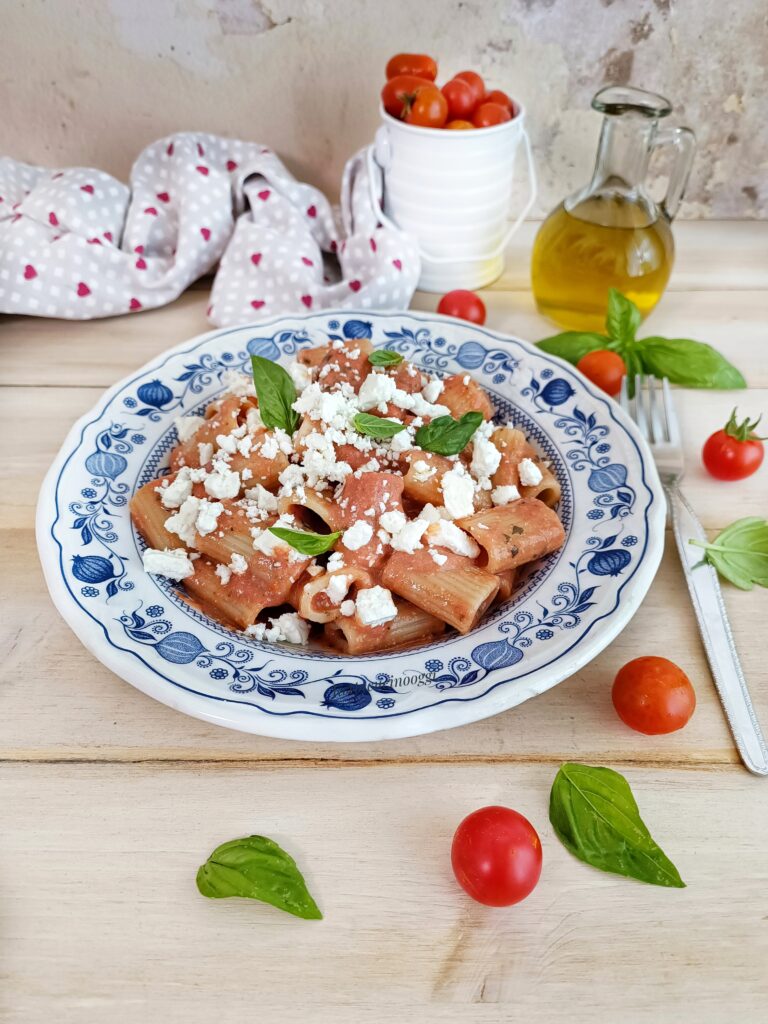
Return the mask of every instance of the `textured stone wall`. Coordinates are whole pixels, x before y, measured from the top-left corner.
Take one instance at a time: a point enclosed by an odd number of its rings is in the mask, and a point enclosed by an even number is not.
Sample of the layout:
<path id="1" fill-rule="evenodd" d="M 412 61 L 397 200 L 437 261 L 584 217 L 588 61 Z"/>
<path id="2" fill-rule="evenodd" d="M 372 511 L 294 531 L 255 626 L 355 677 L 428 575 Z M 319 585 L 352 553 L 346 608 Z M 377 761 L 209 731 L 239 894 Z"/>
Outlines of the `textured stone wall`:
<path id="1" fill-rule="evenodd" d="M 682 217 L 768 217 L 768 2 L 762 0 L 484 0 L 0 0 L 0 152 L 35 162 L 94 164 L 125 177 L 138 150 L 152 139 L 178 129 L 195 128 L 256 139 L 277 148 L 294 171 L 335 195 L 344 158 L 372 137 L 385 59 L 398 50 L 426 50 L 435 55 L 446 73 L 472 66 L 526 104 L 541 180 L 541 194 L 535 213 L 541 214 L 590 176 L 600 118 L 588 108 L 593 91 L 607 83 L 629 83 L 664 93 L 674 102 L 676 118 L 696 131 L 700 146 Z"/>

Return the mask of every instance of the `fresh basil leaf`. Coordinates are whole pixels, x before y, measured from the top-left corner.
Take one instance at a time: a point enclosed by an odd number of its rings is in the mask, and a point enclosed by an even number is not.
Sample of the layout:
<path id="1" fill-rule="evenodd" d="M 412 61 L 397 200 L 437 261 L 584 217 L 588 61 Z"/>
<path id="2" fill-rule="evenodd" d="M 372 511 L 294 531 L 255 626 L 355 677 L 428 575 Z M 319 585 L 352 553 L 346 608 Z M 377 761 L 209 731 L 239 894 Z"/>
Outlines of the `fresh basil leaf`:
<path id="1" fill-rule="evenodd" d="M 400 354 L 388 349 L 378 349 L 369 354 L 368 360 L 371 365 L 379 367 L 385 367 L 396 366 L 403 362 L 404 357 Z"/>
<path id="2" fill-rule="evenodd" d="M 759 517 L 746 517 L 733 523 L 726 528 L 708 545 L 692 539 L 690 543 L 704 548 L 704 558 L 716 569 L 718 573 L 743 590 L 752 590 L 755 584 L 768 588 L 768 521 Z"/>
<path id="3" fill-rule="evenodd" d="M 459 454 L 465 447 L 483 420 L 482 412 L 472 411 L 463 415 L 459 421 L 453 419 L 450 415 L 440 416 L 419 428 L 415 435 L 415 444 L 424 450 L 445 456 Z"/>
<path id="4" fill-rule="evenodd" d="M 666 377 L 671 383 L 693 388 L 729 389 L 746 388 L 746 383 L 741 373 L 719 353 L 707 344 L 689 339 L 676 339 L 652 336 L 638 341 L 638 350 L 644 371 L 659 378 Z"/>
<path id="5" fill-rule="evenodd" d="M 305 531 L 299 531 L 281 527 L 268 527 L 270 532 L 302 554 L 313 556 L 329 551 L 341 535 L 340 531 L 327 534 L 321 534 Z"/>
<path id="6" fill-rule="evenodd" d="M 636 332 L 641 322 L 641 315 L 637 305 L 615 288 L 609 288 L 606 318 L 606 329 L 609 336 L 622 345 L 630 343 L 634 340 Z"/>
<path id="7" fill-rule="evenodd" d="M 254 382 L 262 421 L 268 427 L 278 427 L 284 430 L 290 435 L 296 430 L 300 419 L 299 414 L 291 407 L 296 398 L 296 390 L 293 382 L 286 370 L 277 363 L 260 356 L 251 356 Z"/>
<path id="8" fill-rule="evenodd" d="M 304 879 L 292 857 L 273 841 L 263 836 L 254 835 L 227 842 L 217 847 L 198 871 L 196 881 L 199 892 L 209 898 L 243 897 L 263 901 L 302 919 L 322 919 L 322 914 L 309 892 Z"/>
<path id="9" fill-rule="evenodd" d="M 596 333 L 571 331 L 567 331 L 544 339 L 535 344 L 545 352 L 561 358 L 575 365 L 582 357 L 590 352 L 607 348 L 610 340 L 607 336 Z"/>
<path id="10" fill-rule="evenodd" d="M 378 439 L 388 439 L 406 428 L 404 423 L 366 413 L 357 413 L 353 420 L 354 427 L 360 433 Z"/>
<path id="11" fill-rule="evenodd" d="M 652 884 L 670 887 L 686 887 L 676 868 L 654 841 L 641 818 L 629 785 L 623 775 L 604 767 L 593 767 L 576 763 L 566 763 L 559 770 L 553 784 L 550 797 L 550 821 L 560 840 L 573 855 L 598 869 L 634 878 Z"/>

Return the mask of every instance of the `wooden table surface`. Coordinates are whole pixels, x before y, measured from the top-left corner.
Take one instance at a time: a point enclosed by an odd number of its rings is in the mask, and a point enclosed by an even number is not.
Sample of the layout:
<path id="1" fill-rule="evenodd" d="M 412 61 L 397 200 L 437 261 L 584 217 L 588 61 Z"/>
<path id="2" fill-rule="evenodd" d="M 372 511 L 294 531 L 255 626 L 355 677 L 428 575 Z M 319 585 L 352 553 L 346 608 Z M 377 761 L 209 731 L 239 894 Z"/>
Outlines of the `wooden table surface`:
<path id="1" fill-rule="evenodd" d="M 635 619 L 603 654 L 560 686 L 503 715 L 459 729 L 396 742 L 348 746 L 294 743 L 225 731 L 158 705 L 106 670 L 80 645 L 51 606 L 38 563 L 32 526 L 40 481 L 74 419 L 92 407 L 104 389 L 169 346 L 205 330 L 206 288 L 197 287 L 163 310 L 89 324 L 0 316 L 0 545 L 2 549 L 0 648 L 0 1015 L 2 1024 L 243 1020 L 380 1024 L 385 1021 L 666 1022 L 752 1022 L 765 1019 L 768 989 L 768 784 L 741 768 L 709 674 L 673 543 L 669 542 L 658 576 Z M 670 288 L 647 329 L 711 342 L 738 364 L 750 384 L 748 393 L 687 392 L 679 394 L 688 462 L 687 493 L 712 533 L 740 516 L 768 511 L 768 468 L 743 484 L 719 484 L 703 474 L 698 455 L 704 437 L 725 420 L 737 399 L 742 413 L 768 413 L 768 224 L 734 222 L 677 224 L 678 260 Z M 648 826 L 689 885 L 683 890 L 660 889 L 594 871 L 569 856 L 547 822 L 548 792 L 557 768 L 565 758 L 611 766 L 628 776 Z M 458 891 L 448 864 L 451 834 L 464 814 L 490 802 L 511 805 L 534 822 L 544 846 L 541 884 L 523 904 L 508 910 L 483 909 Z M 195 891 L 195 870 L 219 841 L 255 832 L 273 836 L 296 856 L 325 915 L 324 922 L 303 922 L 251 901 L 208 901 Z M 629 658 L 654 653 L 671 657 L 690 674 L 699 704 L 689 727 L 668 737 L 645 737 L 624 728 L 611 707 L 610 688 L 615 671 Z M 486 293 L 489 326 L 535 340 L 553 329 L 535 313 L 526 275 L 533 225 L 526 225 L 510 254 L 508 271 Z M 757 711 L 768 728 L 768 593 L 725 588 L 726 601 Z M 416 295 L 415 308 L 434 309 L 435 296 Z"/>

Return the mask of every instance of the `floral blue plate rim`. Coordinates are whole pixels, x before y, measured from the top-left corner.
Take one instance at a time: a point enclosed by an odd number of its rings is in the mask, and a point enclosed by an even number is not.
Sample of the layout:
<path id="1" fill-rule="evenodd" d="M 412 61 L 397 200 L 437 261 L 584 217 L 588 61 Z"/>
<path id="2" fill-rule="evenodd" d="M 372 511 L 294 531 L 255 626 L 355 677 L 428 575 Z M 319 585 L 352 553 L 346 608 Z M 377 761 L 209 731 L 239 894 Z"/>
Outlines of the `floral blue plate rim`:
<path id="1" fill-rule="evenodd" d="M 570 365 L 517 338 L 437 315 L 359 310 L 305 314 L 209 332 L 175 346 L 108 390 L 96 407 L 74 424 L 40 490 L 36 527 L 41 563 L 54 604 L 83 644 L 110 670 L 148 695 L 187 714 L 233 729 L 269 736 L 316 741 L 372 741 L 418 735 L 476 721 L 512 707 L 572 676 L 609 644 L 634 615 L 655 576 L 663 550 L 666 504 L 652 457 L 632 421 Z M 551 460 L 564 488 L 560 512 L 568 532 L 564 549 L 536 568 L 510 603 L 489 615 L 468 637 L 455 635 L 409 650 L 355 658 L 246 640 L 183 604 L 171 585 L 142 573 L 140 554 L 142 543 L 130 524 L 126 502 L 136 487 L 162 470 L 175 439 L 174 416 L 198 410 L 222 390 L 221 376 L 228 369 L 248 369 L 251 353 L 285 359 L 330 337 L 371 337 L 375 345 L 396 349 L 432 373 L 469 372 L 488 388 L 500 414 L 520 424 Z"/>

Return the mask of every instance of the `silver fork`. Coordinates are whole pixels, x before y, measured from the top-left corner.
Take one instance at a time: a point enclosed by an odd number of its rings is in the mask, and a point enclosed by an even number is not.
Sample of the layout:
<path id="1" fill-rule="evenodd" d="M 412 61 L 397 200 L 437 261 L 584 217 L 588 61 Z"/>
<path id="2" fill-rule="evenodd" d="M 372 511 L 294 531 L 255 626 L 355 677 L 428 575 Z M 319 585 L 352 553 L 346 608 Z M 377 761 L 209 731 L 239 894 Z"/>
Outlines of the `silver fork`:
<path id="1" fill-rule="evenodd" d="M 635 397 L 629 398 L 626 376 L 622 382 L 620 405 L 635 421 L 651 449 L 669 503 L 673 528 L 685 576 L 712 674 L 736 744 L 745 766 L 756 775 L 768 776 L 768 750 L 756 716 L 734 643 L 715 569 L 708 564 L 700 565 L 701 551 L 689 543 L 691 539 L 706 542 L 707 538 L 702 526 L 678 486 L 684 474 L 684 463 L 678 422 L 668 381 L 637 375 L 635 379 Z"/>

